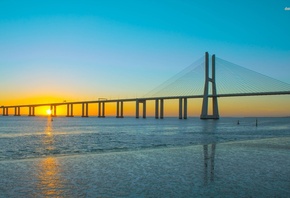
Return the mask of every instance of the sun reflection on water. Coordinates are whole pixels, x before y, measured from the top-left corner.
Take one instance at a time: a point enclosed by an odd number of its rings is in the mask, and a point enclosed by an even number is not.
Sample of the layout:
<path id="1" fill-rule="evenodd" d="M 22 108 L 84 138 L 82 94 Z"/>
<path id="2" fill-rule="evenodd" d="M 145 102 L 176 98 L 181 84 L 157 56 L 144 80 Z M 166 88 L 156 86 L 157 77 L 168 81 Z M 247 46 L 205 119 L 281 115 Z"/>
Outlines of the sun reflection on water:
<path id="1" fill-rule="evenodd" d="M 54 150 L 55 149 L 54 144 L 54 140 L 53 129 L 52 120 L 49 118 L 48 118 L 44 133 L 44 135 L 42 139 L 42 144 L 45 150 L 49 152 Z"/>
<path id="2" fill-rule="evenodd" d="M 52 157 L 48 157 L 44 159 L 39 162 L 38 167 L 38 181 L 37 188 L 41 195 L 52 197 L 50 196 L 54 196 L 60 197 L 63 193 L 63 181 L 60 176 L 61 169 L 56 158 Z"/>
<path id="3" fill-rule="evenodd" d="M 48 117 L 47 122 L 47 124 L 45 130 L 45 134 L 48 136 L 52 136 L 52 130 L 53 132 L 52 123 L 52 119 L 51 121 L 50 117 Z"/>
<path id="4" fill-rule="evenodd" d="M 56 158 L 52 156 L 49 156 L 41 160 L 37 166 L 38 177 L 38 181 L 37 185 L 38 191 L 42 196 L 49 197 L 62 197 L 63 191 L 63 180 L 60 175 L 61 173 L 61 169 L 59 164 L 57 158 Z M 42 144 L 45 150 L 48 151 L 47 155 L 51 154 L 49 152 L 55 150 L 54 143 L 53 126 L 50 118 L 48 118 L 46 127 L 45 128 L 44 135 L 42 140 Z"/>

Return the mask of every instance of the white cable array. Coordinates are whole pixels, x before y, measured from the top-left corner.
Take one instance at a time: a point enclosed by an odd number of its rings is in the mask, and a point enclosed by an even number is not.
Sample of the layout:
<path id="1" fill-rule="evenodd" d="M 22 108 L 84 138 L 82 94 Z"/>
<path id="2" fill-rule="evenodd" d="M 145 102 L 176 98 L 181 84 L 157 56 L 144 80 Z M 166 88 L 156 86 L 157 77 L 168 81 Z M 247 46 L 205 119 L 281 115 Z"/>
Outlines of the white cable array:
<path id="1" fill-rule="evenodd" d="M 283 91 L 290 91 L 290 84 L 285 83 L 257 72 L 251 70 L 229 62 L 219 58 L 216 58 L 216 78 L 217 94 L 230 94 L 253 93 L 278 92 Z M 186 96 L 203 95 L 205 78 L 204 61 L 204 56 L 203 56 L 192 64 L 157 87 L 151 91 L 147 93 L 144 97 L 155 97 L 178 96 Z M 209 86 L 209 93 L 211 93 L 211 86 Z M 211 62 L 210 64 L 210 69 L 211 67 Z M 210 70 L 211 75 L 211 69 Z"/>

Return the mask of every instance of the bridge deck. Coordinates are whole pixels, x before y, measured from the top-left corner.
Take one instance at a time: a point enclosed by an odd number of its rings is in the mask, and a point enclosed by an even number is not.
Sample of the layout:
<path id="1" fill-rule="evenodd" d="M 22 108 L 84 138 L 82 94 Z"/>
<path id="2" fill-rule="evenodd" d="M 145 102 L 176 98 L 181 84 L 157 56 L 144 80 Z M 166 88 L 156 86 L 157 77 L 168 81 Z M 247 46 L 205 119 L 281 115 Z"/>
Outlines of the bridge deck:
<path id="1" fill-rule="evenodd" d="M 136 98 L 118 99 L 98 100 L 80 101 L 64 102 L 52 103 L 32 104 L 17 105 L 1 106 L 2 107 L 8 108 L 19 107 L 28 107 L 35 106 L 33 107 L 45 106 L 49 106 L 53 105 L 57 106 L 70 104 L 74 104 L 93 103 L 100 103 L 104 102 L 108 103 L 115 102 L 130 102 L 146 100 L 147 101 L 161 99 L 168 100 L 172 99 L 187 98 L 203 98 L 203 95 L 191 95 L 187 96 L 175 96 L 155 97 Z M 217 94 L 216 96 L 220 98 L 223 97 L 238 97 L 253 96 L 257 96 L 276 95 L 290 95 L 290 91 L 281 91 L 279 92 L 269 92 L 249 93 L 241 93 L 221 94 Z M 209 97 L 213 97 L 213 95 L 209 95 Z"/>

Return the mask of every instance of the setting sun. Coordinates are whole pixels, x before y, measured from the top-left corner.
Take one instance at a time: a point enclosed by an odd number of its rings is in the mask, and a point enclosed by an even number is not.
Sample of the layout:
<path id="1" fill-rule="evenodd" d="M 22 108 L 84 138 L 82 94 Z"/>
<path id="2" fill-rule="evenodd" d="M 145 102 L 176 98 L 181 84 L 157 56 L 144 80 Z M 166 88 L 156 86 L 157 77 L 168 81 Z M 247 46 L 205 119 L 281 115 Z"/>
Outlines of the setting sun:
<path id="1" fill-rule="evenodd" d="M 50 109 L 47 109 L 46 112 L 48 115 L 52 115 L 50 114 L 52 113 Z"/>

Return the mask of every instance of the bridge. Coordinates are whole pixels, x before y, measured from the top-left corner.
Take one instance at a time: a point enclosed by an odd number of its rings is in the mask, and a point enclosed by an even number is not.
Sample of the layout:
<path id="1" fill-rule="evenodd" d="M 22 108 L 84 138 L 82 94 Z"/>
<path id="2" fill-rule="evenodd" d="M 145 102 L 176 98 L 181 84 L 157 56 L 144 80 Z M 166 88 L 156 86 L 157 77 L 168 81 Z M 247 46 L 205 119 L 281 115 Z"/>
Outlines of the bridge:
<path id="1" fill-rule="evenodd" d="M 205 56 L 195 62 L 191 65 L 156 88 L 140 98 L 112 99 L 99 98 L 99 100 L 66 102 L 56 103 L 34 104 L 2 106 L 2 116 L 9 116 L 9 110 L 14 108 L 14 116 L 21 116 L 20 112 L 21 108 L 28 108 L 28 116 L 35 116 L 35 108 L 43 106 L 49 106 L 52 112 L 51 116 L 57 116 L 57 107 L 65 105 L 67 112 L 66 117 L 74 117 L 73 109 L 75 105 L 82 104 L 82 117 L 89 117 L 89 104 L 98 104 L 98 112 L 97 116 L 101 118 L 105 118 L 105 107 L 107 103 L 116 103 L 116 118 L 124 118 L 124 103 L 129 102 L 135 102 L 136 106 L 135 118 L 140 118 L 140 103 L 142 108 L 142 117 L 146 119 L 146 103 L 149 101 L 155 101 L 155 119 L 164 119 L 164 100 L 178 100 L 179 119 L 187 119 L 187 109 L 188 99 L 195 98 L 202 98 L 202 106 L 200 119 L 219 119 L 218 98 L 225 97 L 265 96 L 266 95 L 290 95 L 290 84 L 285 83 L 229 62 L 215 57 L 215 54 L 210 57 L 207 51 Z M 209 112 L 209 105 L 211 105 L 212 112 Z M 222 77 L 217 80 L 217 75 Z"/>

